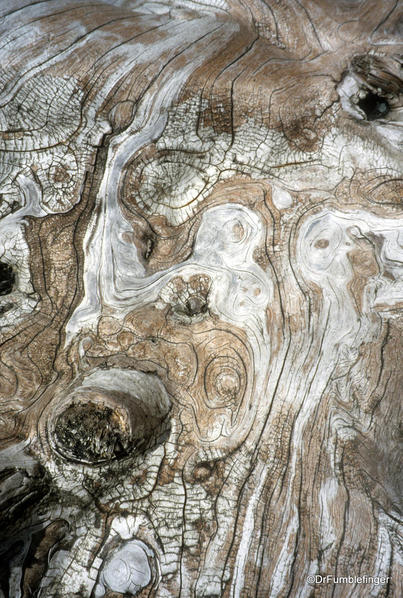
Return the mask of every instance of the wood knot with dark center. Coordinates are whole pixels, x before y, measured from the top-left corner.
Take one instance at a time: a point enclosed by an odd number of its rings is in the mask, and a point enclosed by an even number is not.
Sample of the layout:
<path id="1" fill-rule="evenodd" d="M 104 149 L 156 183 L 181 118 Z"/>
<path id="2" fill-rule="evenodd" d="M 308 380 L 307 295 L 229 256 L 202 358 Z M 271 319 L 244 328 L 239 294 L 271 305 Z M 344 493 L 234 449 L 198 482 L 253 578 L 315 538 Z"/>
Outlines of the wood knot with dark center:
<path id="1" fill-rule="evenodd" d="M 187 281 L 180 277 L 174 278 L 161 293 L 161 298 L 166 304 L 170 305 L 170 312 L 172 316 L 184 323 L 189 324 L 203 319 L 208 313 L 208 296 L 211 285 L 211 280 L 207 275 L 201 274 L 197 274 L 191 276 Z"/>
<path id="2" fill-rule="evenodd" d="M 8 264 L 4 262 L 0 262 L 0 295 L 6 295 L 12 292 L 15 281 L 15 274 L 12 267 Z"/>
<path id="3" fill-rule="evenodd" d="M 160 442 L 170 428 L 168 415 L 171 404 L 169 397 L 161 381 L 155 376 L 132 370 L 109 368 L 95 371 L 72 385 L 61 395 L 56 397 L 47 409 L 46 426 L 48 441 L 55 452 L 62 458 L 91 466 L 107 463 L 131 455 L 142 454 L 152 446 Z"/>
<path id="4" fill-rule="evenodd" d="M 82 404 L 73 404 L 60 414 L 55 425 L 55 440 L 59 450 L 67 456 L 84 462 L 95 463 L 121 457 L 127 452 L 131 441 L 130 429 L 127 422 L 118 411 L 106 406 L 90 402 Z"/>
<path id="5" fill-rule="evenodd" d="M 366 96 L 358 101 L 358 105 L 361 109 L 365 113 L 367 120 L 371 121 L 383 118 L 389 113 L 390 107 L 387 99 L 375 93 L 368 92 Z"/>

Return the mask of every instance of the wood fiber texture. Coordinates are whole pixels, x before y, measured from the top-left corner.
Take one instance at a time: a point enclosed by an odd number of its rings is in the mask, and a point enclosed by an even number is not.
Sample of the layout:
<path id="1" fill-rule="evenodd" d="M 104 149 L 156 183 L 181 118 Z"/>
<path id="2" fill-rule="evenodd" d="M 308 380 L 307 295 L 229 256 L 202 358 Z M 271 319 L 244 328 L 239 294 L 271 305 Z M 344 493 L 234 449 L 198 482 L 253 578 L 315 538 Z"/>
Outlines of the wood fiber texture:
<path id="1" fill-rule="evenodd" d="M 370 598 L 402 597 L 400 448 L 401 441 L 403 258 L 402 148 L 403 142 L 401 5 L 394 0 L 186 0 L 154 2 L 123 0 L 1 0 L 0 13 L 0 598 Z"/>

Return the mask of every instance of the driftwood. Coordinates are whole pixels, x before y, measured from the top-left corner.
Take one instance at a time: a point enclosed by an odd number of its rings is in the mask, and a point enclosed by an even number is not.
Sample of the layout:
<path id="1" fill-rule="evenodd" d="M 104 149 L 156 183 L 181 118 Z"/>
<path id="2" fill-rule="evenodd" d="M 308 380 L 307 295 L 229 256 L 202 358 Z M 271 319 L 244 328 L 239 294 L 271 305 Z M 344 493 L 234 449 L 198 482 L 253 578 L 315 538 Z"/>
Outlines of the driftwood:
<path id="1" fill-rule="evenodd" d="M 154 2 L 116 0 L 2 0 L 0 4 L 0 563 L 0 597 L 47 598 L 149 596 L 161 598 L 337 598 L 402 596 L 399 533 L 399 421 L 401 376 L 403 273 L 402 147 L 401 12 L 395 0 L 347 1 L 315 0 L 186 0 Z"/>

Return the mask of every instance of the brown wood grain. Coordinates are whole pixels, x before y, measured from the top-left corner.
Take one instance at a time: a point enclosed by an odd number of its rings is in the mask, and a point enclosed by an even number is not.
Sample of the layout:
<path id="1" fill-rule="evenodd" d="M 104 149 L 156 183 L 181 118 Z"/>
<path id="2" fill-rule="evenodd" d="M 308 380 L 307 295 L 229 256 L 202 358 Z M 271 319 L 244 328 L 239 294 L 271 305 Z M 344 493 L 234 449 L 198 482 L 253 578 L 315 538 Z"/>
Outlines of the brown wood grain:
<path id="1" fill-rule="evenodd" d="M 2 0 L 0 10 L 0 598 L 116 598 L 126 596 L 165 598 L 392 598 L 401 597 L 401 438 L 403 269 L 401 7 L 396 1 L 261 0 L 143 1 Z"/>

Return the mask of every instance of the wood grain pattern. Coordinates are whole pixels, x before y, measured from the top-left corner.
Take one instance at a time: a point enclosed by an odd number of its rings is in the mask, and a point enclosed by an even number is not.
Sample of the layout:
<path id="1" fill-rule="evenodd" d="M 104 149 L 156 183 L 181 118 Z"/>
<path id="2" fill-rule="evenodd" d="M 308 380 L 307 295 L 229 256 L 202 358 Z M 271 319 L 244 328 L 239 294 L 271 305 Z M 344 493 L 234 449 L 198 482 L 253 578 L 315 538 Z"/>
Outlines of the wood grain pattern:
<path id="1" fill-rule="evenodd" d="M 396 1 L 263 0 L 138 0 L 3 0 L 0 4 L 0 588 L 0 598 L 114 598 L 132 596 L 163 598 L 397 598 L 402 595 L 400 436 L 403 274 L 401 7 Z"/>

